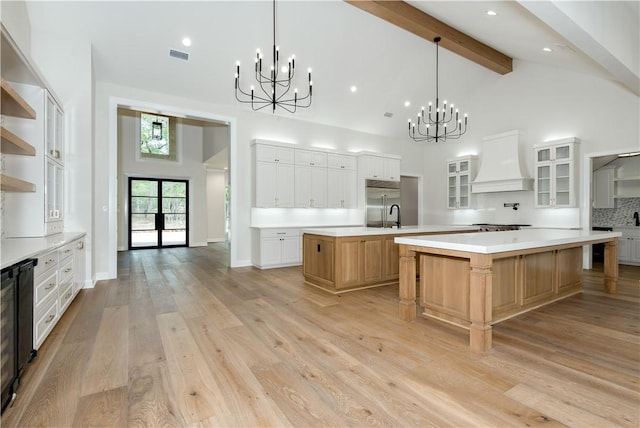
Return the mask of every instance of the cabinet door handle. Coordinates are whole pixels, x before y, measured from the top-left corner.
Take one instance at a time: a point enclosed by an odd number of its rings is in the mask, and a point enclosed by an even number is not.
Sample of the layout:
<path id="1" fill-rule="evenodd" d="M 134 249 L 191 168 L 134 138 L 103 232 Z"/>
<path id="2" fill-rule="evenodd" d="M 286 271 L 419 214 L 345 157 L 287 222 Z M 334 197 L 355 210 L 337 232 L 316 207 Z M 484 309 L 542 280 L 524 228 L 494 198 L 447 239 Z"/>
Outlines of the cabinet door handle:
<path id="1" fill-rule="evenodd" d="M 321 245 L 319 244 L 317 244 L 317 252 L 321 252 Z"/>
<path id="2" fill-rule="evenodd" d="M 72 271 L 72 268 L 66 268 L 64 271 L 65 274 L 68 273 Z"/>
<path id="3" fill-rule="evenodd" d="M 51 314 L 47 319 L 46 321 L 45 319 L 45 324 L 49 324 L 55 317 L 55 314 Z"/>
<path id="4" fill-rule="evenodd" d="M 84 248 L 84 241 L 81 241 L 77 243 L 76 246 L 77 249 L 80 250 Z"/>
<path id="5" fill-rule="evenodd" d="M 45 264 L 46 265 L 54 262 L 56 260 L 52 259 L 50 259 L 46 261 Z"/>
<path id="6" fill-rule="evenodd" d="M 55 287 L 55 283 L 49 283 L 45 288 L 45 290 L 49 290 Z"/>
<path id="7" fill-rule="evenodd" d="M 66 299 L 68 299 L 70 296 L 71 298 L 72 292 L 69 292 L 63 297 Z"/>
<path id="8" fill-rule="evenodd" d="M 66 254 L 67 254 L 72 251 L 71 249 L 67 249 L 63 252 Z"/>

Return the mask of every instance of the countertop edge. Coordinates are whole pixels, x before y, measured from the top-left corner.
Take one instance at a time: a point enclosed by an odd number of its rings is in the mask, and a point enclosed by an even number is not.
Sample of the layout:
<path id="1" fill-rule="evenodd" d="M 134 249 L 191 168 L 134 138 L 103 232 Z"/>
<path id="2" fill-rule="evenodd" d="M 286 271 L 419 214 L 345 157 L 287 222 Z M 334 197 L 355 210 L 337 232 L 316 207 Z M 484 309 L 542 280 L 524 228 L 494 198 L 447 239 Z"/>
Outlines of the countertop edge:
<path id="1" fill-rule="evenodd" d="M 86 232 L 64 232 L 46 237 L 16 238 L 6 238 L 2 239 L 0 259 L 1 257 L 0 270 L 30 258 L 37 258 L 38 255 L 54 250 L 82 237 L 86 236 Z"/>

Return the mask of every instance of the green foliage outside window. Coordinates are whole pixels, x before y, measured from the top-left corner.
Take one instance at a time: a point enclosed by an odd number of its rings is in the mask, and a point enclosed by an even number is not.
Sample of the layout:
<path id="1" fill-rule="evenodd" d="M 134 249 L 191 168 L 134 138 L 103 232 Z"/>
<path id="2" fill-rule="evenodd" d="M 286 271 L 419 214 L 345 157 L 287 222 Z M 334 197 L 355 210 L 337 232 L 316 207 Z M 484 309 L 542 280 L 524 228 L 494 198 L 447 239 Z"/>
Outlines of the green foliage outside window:
<path id="1" fill-rule="evenodd" d="M 176 160 L 175 123 L 175 119 L 167 116 L 163 116 L 144 113 L 140 113 L 140 157 L 149 158 L 171 160 Z M 161 138 L 154 138 L 153 133 L 154 122 L 158 123 L 162 126 Z"/>

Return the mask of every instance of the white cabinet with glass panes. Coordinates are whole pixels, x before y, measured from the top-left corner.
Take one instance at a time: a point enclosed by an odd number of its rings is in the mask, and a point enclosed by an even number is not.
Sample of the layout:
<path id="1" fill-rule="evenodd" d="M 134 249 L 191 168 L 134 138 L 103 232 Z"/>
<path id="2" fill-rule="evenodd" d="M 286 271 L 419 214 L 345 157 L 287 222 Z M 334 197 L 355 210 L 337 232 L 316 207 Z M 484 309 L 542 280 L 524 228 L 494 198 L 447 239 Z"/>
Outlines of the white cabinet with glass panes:
<path id="1" fill-rule="evenodd" d="M 64 162 L 63 118 L 63 111 L 50 93 L 46 90 L 46 140 L 47 156 L 62 165 Z"/>
<path id="2" fill-rule="evenodd" d="M 535 208 L 556 208 L 575 207 L 577 203 L 576 188 L 576 158 L 579 139 L 571 137 L 534 146 L 535 154 Z"/>
<path id="3" fill-rule="evenodd" d="M 471 183 L 475 178 L 477 167 L 477 156 L 467 156 L 447 161 L 447 208 L 452 209 L 471 208 L 472 204 Z"/>

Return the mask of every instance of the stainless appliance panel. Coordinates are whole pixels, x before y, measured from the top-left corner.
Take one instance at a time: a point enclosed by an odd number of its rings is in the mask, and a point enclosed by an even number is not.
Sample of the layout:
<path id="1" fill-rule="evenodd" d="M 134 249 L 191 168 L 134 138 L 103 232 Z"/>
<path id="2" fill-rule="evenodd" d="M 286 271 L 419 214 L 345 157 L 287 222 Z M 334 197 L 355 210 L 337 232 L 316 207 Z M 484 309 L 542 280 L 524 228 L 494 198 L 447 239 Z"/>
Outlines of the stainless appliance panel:
<path id="1" fill-rule="evenodd" d="M 396 224 L 396 212 L 392 215 L 389 214 L 390 207 L 394 204 L 401 205 L 400 182 L 373 180 L 366 180 L 366 221 L 367 227 L 390 227 Z"/>

